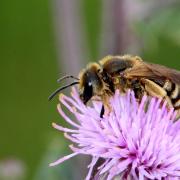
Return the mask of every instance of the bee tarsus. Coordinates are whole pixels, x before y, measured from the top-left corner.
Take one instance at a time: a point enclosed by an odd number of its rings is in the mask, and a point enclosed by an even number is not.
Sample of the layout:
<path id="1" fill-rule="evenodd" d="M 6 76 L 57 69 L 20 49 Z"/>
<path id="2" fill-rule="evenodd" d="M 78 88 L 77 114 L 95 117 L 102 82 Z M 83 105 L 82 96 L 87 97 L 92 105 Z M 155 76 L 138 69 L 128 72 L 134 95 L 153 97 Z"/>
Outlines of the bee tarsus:
<path id="1" fill-rule="evenodd" d="M 102 105 L 101 112 L 100 111 L 100 116 L 102 119 L 105 111 L 104 106 L 105 105 Z"/>

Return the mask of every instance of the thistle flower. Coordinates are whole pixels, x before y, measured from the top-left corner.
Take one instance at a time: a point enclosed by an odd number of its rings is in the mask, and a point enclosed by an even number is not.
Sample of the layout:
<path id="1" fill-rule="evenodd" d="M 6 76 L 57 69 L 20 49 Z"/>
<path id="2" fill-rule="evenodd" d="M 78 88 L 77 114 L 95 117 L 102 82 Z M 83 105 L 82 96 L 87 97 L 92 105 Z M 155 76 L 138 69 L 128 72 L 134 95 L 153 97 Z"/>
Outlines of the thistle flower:
<path id="1" fill-rule="evenodd" d="M 120 95 L 119 91 L 116 91 L 115 95 L 110 99 L 111 112 L 107 113 L 100 119 L 100 113 L 102 105 L 101 102 L 93 101 L 91 106 L 85 106 L 80 99 L 77 92 L 74 88 L 72 91 L 72 97 L 68 97 L 64 95 L 60 95 L 60 102 L 75 116 L 74 120 L 70 119 L 61 108 L 59 103 L 58 108 L 60 115 L 72 126 L 72 130 L 53 123 L 53 127 L 65 133 L 66 138 L 73 142 L 74 145 L 70 145 L 70 147 L 73 152 L 72 154 L 65 156 L 50 164 L 50 166 L 55 166 L 74 156 L 81 154 L 90 155 L 92 158 L 92 162 L 88 165 L 89 171 L 85 180 L 91 179 L 93 169 L 96 165 L 99 159 L 103 159 L 103 163 L 97 167 L 97 172 L 96 177 L 105 177 L 105 179 L 110 180 L 118 176 L 121 179 L 130 179 L 134 180 L 139 179 L 162 179 L 166 180 L 175 179 L 180 179 L 180 121 L 175 121 L 176 114 L 173 109 L 167 111 L 166 102 L 162 103 L 161 99 L 152 98 L 149 100 L 145 95 L 139 105 L 136 100 L 133 92 L 129 92 L 125 95 Z"/>

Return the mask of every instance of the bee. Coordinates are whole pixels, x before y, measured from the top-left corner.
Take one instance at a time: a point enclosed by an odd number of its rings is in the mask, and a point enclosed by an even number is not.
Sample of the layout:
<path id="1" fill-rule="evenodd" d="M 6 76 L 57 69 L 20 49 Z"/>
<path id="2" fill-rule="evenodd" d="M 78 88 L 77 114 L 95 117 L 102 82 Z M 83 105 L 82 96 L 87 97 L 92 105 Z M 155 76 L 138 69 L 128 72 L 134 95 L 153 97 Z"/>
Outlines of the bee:
<path id="1" fill-rule="evenodd" d="M 97 63 L 92 63 L 88 64 L 86 68 L 81 71 L 78 78 L 70 75 L 62 77 L 59 82 L 67 78 L 71 78 L 77 81 L 68 85 L 61 87 L 54 92 L 49 98 L 50 100 L 57 94 L 61 91 L 71 86 L 78 84 L 80 98 L 85 105 L 88 101 L 94 97 L 99 97 L 103 104 L 100 114 L 100 117 L 103 117 L 104 112 L 106 108 L 111 109 L 108 103 L 110 97 L 115 93 L 116 88 L 122 93 L 126 93 L 129 89 L 133 90 L 138 101 L 140 101 L 143 95 L 146 95 L 163 99 L 165 101 L 167 101 L 168 107 L 172 107 L 179 111 L 180 109 L 180 71 L 166 67 L 161 65 L 148 63 L 142 60 L 140 57 L 136 56 L 127 55 L 121 56 L 112 56 L 110 55 L 105 57 Z"/>

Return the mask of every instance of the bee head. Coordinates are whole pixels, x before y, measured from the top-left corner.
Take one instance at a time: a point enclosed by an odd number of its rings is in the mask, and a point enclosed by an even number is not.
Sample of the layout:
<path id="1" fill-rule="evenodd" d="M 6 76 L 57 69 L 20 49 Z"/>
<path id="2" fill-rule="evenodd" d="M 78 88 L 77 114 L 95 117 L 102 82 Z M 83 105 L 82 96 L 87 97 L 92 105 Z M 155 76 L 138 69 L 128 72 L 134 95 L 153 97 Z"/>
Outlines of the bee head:
<path id="1" fill-rule="evenodd" d="M 103 87 L 103 83 L 99 75 L 100 70 L 100 66 L 98 64 L 94 63 L 90 64 L 89 64 L 87 68 L 81 72 L 80 71 L 79 77 L 80 81 L 79 86 L 79 91 L 80 97 L 84 104 L 86 104 L 94 95 L 98 95 L 101 91 Z"/>

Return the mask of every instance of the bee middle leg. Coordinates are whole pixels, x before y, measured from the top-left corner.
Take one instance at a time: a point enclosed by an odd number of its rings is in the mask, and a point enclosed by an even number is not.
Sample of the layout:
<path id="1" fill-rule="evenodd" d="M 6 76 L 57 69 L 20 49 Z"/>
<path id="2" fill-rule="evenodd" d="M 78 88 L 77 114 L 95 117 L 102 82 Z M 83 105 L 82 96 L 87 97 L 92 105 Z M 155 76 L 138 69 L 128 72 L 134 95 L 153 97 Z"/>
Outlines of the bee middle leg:
<path id="1" fill-rule="evenodd" d="M 140 100 L 144 94 L 144 90 L 139 80 L 135 79 L 136 80 L 132 80 L 131 83 L 131 88 L 134 92 L 136 99 Z"/>

